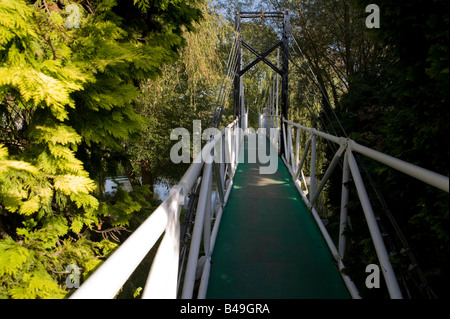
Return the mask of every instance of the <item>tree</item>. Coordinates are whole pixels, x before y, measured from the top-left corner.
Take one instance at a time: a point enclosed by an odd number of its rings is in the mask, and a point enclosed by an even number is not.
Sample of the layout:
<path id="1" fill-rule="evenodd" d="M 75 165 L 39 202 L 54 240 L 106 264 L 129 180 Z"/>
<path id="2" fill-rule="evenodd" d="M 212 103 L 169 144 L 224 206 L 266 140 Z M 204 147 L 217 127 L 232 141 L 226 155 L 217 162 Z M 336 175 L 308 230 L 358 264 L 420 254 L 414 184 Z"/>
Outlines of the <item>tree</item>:
<path id="1" fill-rule="evenodd" d="M 133 174 L 142 176 L 142 183 L 152 188 L 156 181 L 164 181 L 170 184 L 179 180 L 189 164 L 173 164 L 170 159 L 170 150 L 174 143 L 169 138 L 171 131 L 178 127 L 186 128 L 192 134 L 193 120 L 201 120 L 203 129 L 207 128 L 211 120 L 212 110 L 217 98 L 217 94 L 223 74 L 222 59 L 222 51 L 223 43 L 227 34 L 230 30 L 228 26 L 207 2 L 197 7 L 202 11 L 203 20 L 194 25 L 198 32 L 191 32 L 187 29 L 182 30 L 186 45 L 180 52 L 180 59 L 175 63 L 162 67 L 162 76 L 157 79 L 148 79 L 141 81 L 140 86 L 143 93 L 134 106 L 137 113 L 148 119 L 139 141 L 126 145 L 133 156 L 131 160 L 134 165 Z"/>
<path id="2" fill-rule="evenodd" d="M 138 135 L 146 120 L 134 112 L 133 103 L 140 94 L 138 81 L 159 76 L 161 65 L 174 61 L 178 56 L 178 51 L 184 44 L 182 29 L 194 30 L 192 23 L 201 17 L 200 11 L 191 5 L 197 3 L 173 0 L 158 4 L 147 1 L 105 0 L 79 1 L 75 3 L 52 0 L 0 0 L 0 123 L 1 127 L 0 140 L 0 296 L 16 298 L 48 298 L 63 297 L 68 291 L 64 284 L 67 276 L 66 266 L 73 263 L 81 267 L 84 276 L 88 275 L 116 245 L 94 232 L 107 226 L 118 227 L 127 225 L 132 215 L 146 204 L 138 190 L 133 196 L 118 191 L 119 200 L 109 203 L 95 197 L 94 192 L 102 181 L 95 172 L 104 172 L 108 159 L 114 156 L 125 157 L 124 142 Z"/>
<path id="3" fill-rule="evenodd" d="M 372 124 L 379 126 L 379 138 L 381 151 L 417 165 L 448 176 L 449 140 L 449 111 L 448 107 L 449 85 L 449 30 L 449 3 L 445 1 L 435 1 L 431 3 L 423 1 L 392 3 L 382 0 L 379 4 L 381 12 L 380 28 L 371 30 L 373 38 L 386 47 L 385 54 L 379 65 L 378 85 L 374 86 L 372 96 L 378 97 L 383 93 L 384 99 L 376 99 L 375 109 L 384 110 L 379 123 Z M 448 195 L 440 191 L 411 179 L 395 171 L 380 169 L 379 174 L 381 180 L 394 181 L 403 187 L 390 186 L 384 191 L 390 195 L 389 205 L 408 236 L 411 248 L 415 253 L 430 286 L 439 298 L 448 295 L 447 288 L 449 281 L 448 265 L 449 247 L 449 238 L 448 234 L 449 214 Z M 359 1 L 361 6 L 367 5 L 367 1 Z"/>

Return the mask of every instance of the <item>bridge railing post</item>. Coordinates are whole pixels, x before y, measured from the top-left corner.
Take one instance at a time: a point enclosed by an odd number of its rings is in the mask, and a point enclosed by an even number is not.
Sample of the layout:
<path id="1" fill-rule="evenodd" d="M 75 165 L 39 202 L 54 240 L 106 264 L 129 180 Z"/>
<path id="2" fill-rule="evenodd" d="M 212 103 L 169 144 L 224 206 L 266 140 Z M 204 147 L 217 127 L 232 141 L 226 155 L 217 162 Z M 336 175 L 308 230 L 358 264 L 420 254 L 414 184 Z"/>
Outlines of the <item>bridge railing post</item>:
<path id="1" fill-rule="evenodd" d="M 348 213 L 347 207 L 349 198 L 349 187 L 347 183 L 349 182 L 349 175 L 348 156 L 347 152 L 344 154 L 342 178 L 341 194 L 340 215 L 339 238 L 338 246 L 339 248 L 339 254 L 343 259 L 345 254 L 346 240 L 345 231 L 349 225 L 347 212 Z"/>
<path id="2" fill-rule="evenodd" d="M 321 194 L 321 192 L 325 186 L 326 182 L 327 182 L 338 163 L 342 155 L 347 147 L 347 143 L 345 139 L 343 139 L 338 150 L 335 154 L 326 171 L 315 191 L 314 196 L 310 199 L 310 203 L 311 207 L 312 207 Z"/>
<path id="3" fill-rule="evenodd" d="M 291 162 L 291 166 L 294 171 L 295 160 L 294 162 L 294 154 L 292 136 L 292 128 L 290 124 L 287 125 L 288 133 L 288 152 L 287 156 L 290 158 Z"/>
<path id="4" fill-rule="evenodd" d="M 282 156 L 286 161 L 287 163 L 288 159 L 288 156 L 286 140 L 286 125 L 284 121 L 283 121 L 281 126 L 282 128 L 281 145 L 282 151 L 283 149 Z"/>
<path id="5" fill-rule="evenodd" d="M 299 128 L 296 128 L 296 148 L 295 163 L 293 164 L 295 169 L 293 169 L 294 174 L 297 175 L 299 172 L 299 161 L 300 143 L 300 137 L 301 133 Z"/>
<path id="6" fill-rule="evenodd" d="M 207 223 L 204 221 L 210 221 L 207 216 L 210 212 L 209 200 L 211 195 L 211 189 L 212 163 L 206 163 L 203 170 L 202 181 L 196 213 L 195 221 L 189 250 L 189 254 L 186 268 L 181 298 L 185 299 L 188 298 L 192 298 L 193 291 L 196 277 L 197 265 L 201 243 L 202 233 L 205 235 L 205 243 L 209 244 L 209 235 Z M 205 249 L 210 247 L 208 244 Z"/>
<path id="7" fill-rule="evenodd" d="M 310 181 L 309 194 L 309 198 L 310 202 L 311 202 L 315 194 L 315 187 L 316 181 L 315 183 L 316 163 L 316 135 L 312 133 L 311 138 L 311 153 L 310 174 Z"/>
<path id="8" fill-rule="evenodd" d="M 391 298 L 398 299 L 402 299 L 402 294 L 396 278 L 394 270 L 389 260 L 389 256 L 383 240 L 383 238 L 379 228 L 366 190 L 361 176 L 355 159 L 352 153 L 351 149 L 348 150 L 348 162 L 349 166 L 357 191 L 369 229 L 371 236 L 381 268 Z"/>

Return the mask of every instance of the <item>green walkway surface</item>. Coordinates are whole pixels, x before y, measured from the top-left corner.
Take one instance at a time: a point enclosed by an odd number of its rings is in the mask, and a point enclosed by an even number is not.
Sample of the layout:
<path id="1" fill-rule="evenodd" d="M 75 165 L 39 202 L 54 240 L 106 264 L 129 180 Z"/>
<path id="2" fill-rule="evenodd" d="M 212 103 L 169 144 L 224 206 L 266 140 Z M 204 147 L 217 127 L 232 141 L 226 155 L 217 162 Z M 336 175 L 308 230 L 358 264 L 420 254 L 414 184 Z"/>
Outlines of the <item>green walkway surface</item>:
<path id="1" fill-rule="evenodd" d="M 312 299 L 351 298 L 335 264 L 335 262 L 319 229 L 303 201 L 282 161 L 277 156 L 278 168 L 274 174 L 261 175 L 259 171 L 260 163 L 248 163 L 246 154 L 246 161 L 239 164 L 234 178 L 234 184 L 223 214 L 212 258 L 212 265 L 208 287 L 207 298 L 216 299 L 238 299 L 243 298 L 254 299 L 294 299 L 307 298 Z M 244 150 L 248 151 L 247 141 Z"/>

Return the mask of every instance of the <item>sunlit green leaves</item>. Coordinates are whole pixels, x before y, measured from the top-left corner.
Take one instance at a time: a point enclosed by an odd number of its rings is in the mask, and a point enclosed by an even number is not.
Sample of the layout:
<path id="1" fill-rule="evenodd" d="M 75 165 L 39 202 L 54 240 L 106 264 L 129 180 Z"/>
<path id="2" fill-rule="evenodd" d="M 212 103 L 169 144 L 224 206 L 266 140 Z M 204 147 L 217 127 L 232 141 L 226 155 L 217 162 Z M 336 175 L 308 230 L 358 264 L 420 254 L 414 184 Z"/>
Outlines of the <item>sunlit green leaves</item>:
<path id="1" fill-rule="evenodd" d="M 0 144 L 0 174 L 5 173 L 8 169 L 15 170 L 21 170 L 26 171 L 32 174 L 37 172 L 37 169 L 29 163 L 22 161 L 9 160 L 8 157 L 8 151 L 6 147 L 4 145 Z"/>
<path id="2" fill-rule="evenodd" d="M 29 22 L 34 12 L 28 7 L 24 1 L 10 0 L 0 0 L 0 50 L 5 49 L 5 45 L 11 40 L 15 37 L 22 38 L 32 37 L 36 37 L 36 33 L 33 29 L 29 28 Z M 15 14 L 14 19 L 11 19 L 11 14 Z"/>
<path id="3" fill-rule="evenodd" d="M 113 153 L 116 159 L 127 155 L 123 146 L 133 138 L 139 135 L 147 121 L 134 110 L 133 105 L 140 93 L 138 81 L 159 76 L 162 64 L 174 61 L 178 56 L 177 50 L 183 43 L 182 25 L 188 26 L 200 16 L 198 11 L 187 3 L 176 0 L 167 2 L 171 9 L 163 2 L 140 1 L 133 7 L 133 2 L 121 0 L 98 0 L 76 2 L 53 0 L 0 0 L 0 264 L 0 298 L 60 298 L 66 294 L 65 279 L 65 267 L 69 264 L 78 264 L 86 275 L 102 262 L 102 258 L 118 246 L 93 231 L 107 227 L 128 225 L 132 216 L 148 205 L 139 197 L 120 191 L 112 202 L 101 201 L 93 195 L 101 181 L 94 181 L 91 176 L 101 175 L 103 168 L 94 165 L 110 165 L 108 156 Z M 67 6 L 76 6 L 79 10 L 75 24 L 68 26 Z M 151 19 L 145 12 L 153 12 Z M 183 19 L 174 18 L 173 13 Z"/>
<path id="4" fill-rule="evenodd" d="M 29 253 L 27 249 L 22 246 L 18 244 L 10 238 L 4 240 L 0 240 L 0 253 L 2 254 L 2 258 L 0 258 L 0 277 L 5 274 L 12 275 L 19 271 L 19 270 L 27 260 Z"/>

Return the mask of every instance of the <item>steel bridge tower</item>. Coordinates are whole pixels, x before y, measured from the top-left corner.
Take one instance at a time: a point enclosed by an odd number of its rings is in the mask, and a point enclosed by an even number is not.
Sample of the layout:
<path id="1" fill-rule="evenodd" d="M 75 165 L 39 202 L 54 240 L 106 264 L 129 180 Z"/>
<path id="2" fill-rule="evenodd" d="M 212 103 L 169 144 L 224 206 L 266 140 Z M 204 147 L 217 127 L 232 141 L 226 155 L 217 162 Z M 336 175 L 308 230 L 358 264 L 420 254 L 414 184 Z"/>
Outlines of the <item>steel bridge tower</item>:
<path id="1" fill-rule="evenodd" d="M 237 59 L 235 76 L 234 81 L 234 116 L 241 118 L 241 115 L 245 114 L 244 108 L 243 93 L 242 76 L 254 66 L 261 61 L 265 63 L 277 73 L 280 75 L 282 84 L 281 93 L 281 112 L 280 116 L 288 120 L 288 79 L 289 73 L 288 69 L 289 57 L 289 48 L 290 26 L 289 14 L 287 10 L 283 12 L 237 12 L 235 22 L 235 30 L 239 38 L 237 42 Z M 242 37 L 240 33 L 241 27 L 241 21 L 244 19 L 253 19 L 256 18 L 269 18 L 282 19 L 283 23 L 282 36 L 280 41 L 264 52 L 260 53 L 249 45 Z M 282 49 L 282 64 L 281 69 L 265 58 L 280 46 Z M 243 68 L 242 65 L 241 48 L 245 48 L 255 55 L 256 59 Z M 282 134 L 280 134 L 281 140 L 280 148 L 282 156 L 283 155 L 285 142 Z"/>

